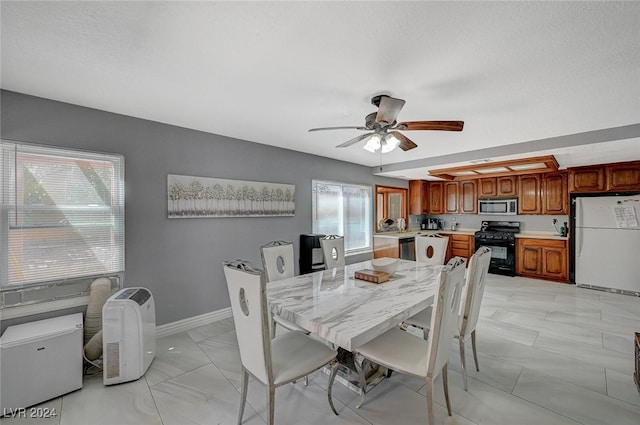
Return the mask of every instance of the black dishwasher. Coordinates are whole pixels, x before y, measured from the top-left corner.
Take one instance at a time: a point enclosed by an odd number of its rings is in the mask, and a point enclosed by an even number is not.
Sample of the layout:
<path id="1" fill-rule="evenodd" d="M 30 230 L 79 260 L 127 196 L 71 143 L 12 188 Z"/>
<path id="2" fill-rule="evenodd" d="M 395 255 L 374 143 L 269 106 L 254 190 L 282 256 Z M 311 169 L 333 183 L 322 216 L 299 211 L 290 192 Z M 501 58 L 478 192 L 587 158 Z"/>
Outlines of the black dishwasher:
<path id="1" fill-rule="evenodd" d="M 399 239 L 400 257 L 402 259 L 415 261 L 415 237 L 405 237 Z"/>

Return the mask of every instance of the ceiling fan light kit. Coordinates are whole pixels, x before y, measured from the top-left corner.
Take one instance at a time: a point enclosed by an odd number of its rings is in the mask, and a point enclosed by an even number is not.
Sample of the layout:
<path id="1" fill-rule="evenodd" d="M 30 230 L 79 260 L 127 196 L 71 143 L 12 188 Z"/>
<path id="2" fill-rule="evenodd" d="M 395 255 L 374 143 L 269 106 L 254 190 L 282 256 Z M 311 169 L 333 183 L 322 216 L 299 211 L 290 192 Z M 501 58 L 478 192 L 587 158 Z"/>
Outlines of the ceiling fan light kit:
<path id="1" fill-rule="evenodd" d="M 313 131 L 347 129 L 354 129 L 364 131 L 372 131 L 372 133 L 361 135 L 335 147 L 347 147 L 362 141 L 367 141 L 363 148 L 368 151 L 374 153 L 379 150 L 383 153 L 388 153 L 399 147 L 405 152 L 418 146 L 399 131 L 429 130 L 448 131 L 463 131 L 464 121 L 414 121 L 397 123 L 396 119 L 404 105 L 406 101 L 385 95 L 377 95 L 372 98 L 371 103 L 379 108 L 377 112 L 368 114 L 365 118 L 365 126 L 350 126 L 315 128 L 308 130 Z"/>
<path id="2" fill-rule="evenodd" d="M 376 133 L 372 134 L 367 142 L 362 148 L 372 153 L 377 152 L 380 148 L 382 153 L 386 153 L 390 152 L 395 149 L 400 145 L 401 141 L 392 134 L 390 133 L 383 136 L 379 134 Z"/>

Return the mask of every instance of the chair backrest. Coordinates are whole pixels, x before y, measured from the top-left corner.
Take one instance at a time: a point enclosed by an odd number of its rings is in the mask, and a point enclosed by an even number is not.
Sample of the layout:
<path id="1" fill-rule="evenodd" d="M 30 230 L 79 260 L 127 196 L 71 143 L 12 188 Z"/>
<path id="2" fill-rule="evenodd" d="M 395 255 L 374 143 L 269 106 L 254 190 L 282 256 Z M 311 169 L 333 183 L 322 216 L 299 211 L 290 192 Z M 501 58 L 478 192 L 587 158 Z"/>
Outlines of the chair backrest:
<path id="1" fill-rule="evenodd" d="M 445 260 L 448 242 L 449 238 L 438 234 L 431 235 L 416 235 L 415 239 L 416 261 L 422 263 L 426 263 L 430 265 L 443 265 Z"/>
<path id="2" fill-rule="evenodd" d="M 491 254 L 490 248 L 482 246 L 474 253 L 469 262 L 465 287 L 461 303 L 461 312 L 458 327 L 459 333 L 464 337 L 468 336 L 476 327 L 479 316 L 480 307 L 484 291 L 486 278 L 490 264 Z"/>
<path id="3" fill-rule="evenodd" d="M 223 263 L 224 271 L 229 294 L 242 365 L 253 375 L 267 385 L 272 378 L 270 343 L 267 302 L 266 302 L 264 273 L 245 260 L 237 260 Z"/>
<path id="4" fill-rule="evenodd" d="M 268 282 L 293 277 L 295 273 L 294 254 L 293 242 L 277 241 L 273 241 L 260 247 L 261 256 L 264 269 L 266 274 L 266 278 Z"/>
<path id="5" fill-rule="evenodd" d="M 344 250 L 344 236 L 329 235 L 319 240 L 322 248 L 325 266 L 326 270 L 345 265 Z"/>
<path id="6" fill-rule="evenodd" d="M 427 342 L 428 346 L 427 365 L 427 375 L 435 377 L 439 374 L 443 366 L 447 363 L 451 349 L 451 342 L 457 330 L 458 316 L 461 294 L 463 289 L 466 264 L 466 259 L 459 257 L 454 257 L 448 263 L 443 270 L 436 290 L 431 319 L 429 335 Z"/>

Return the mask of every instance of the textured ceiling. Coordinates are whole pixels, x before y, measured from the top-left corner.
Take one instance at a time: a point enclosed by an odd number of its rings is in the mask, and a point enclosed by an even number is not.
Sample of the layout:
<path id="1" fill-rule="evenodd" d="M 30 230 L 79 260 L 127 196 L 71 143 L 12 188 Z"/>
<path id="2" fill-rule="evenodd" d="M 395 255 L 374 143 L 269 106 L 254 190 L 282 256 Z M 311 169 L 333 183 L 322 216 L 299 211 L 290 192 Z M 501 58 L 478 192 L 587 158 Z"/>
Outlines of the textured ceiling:
<path id="1" fill-rule="evenodd" d="M 554 153 L 562 167 L 640 158 L 640 2 L 141 2 L 1 2 L 1 88 L 66 102 L 342 160 L 378 168 L 382 159 L 384 175 L 426 178 L 426 168 L 445 167 L 484 157 L 499 159 Z M 380 92 L 407 100 L 398 120 L 464 120 L 464 132 L 413 131 L 404 133 L 420 146 L 408 152 L 397 150 L 381 157 L 361 149 L 360 145 L 337 149 L 337 145 L 360 134 L 356 129 L 308 133 L 308 128 L 364 124 L 364 116 L 375 110 L 369 99 Z M 562 137 L 586 132 L 583 143 L 580 136 Z M 599 137 L 587 137 L 596 130 Z"/>

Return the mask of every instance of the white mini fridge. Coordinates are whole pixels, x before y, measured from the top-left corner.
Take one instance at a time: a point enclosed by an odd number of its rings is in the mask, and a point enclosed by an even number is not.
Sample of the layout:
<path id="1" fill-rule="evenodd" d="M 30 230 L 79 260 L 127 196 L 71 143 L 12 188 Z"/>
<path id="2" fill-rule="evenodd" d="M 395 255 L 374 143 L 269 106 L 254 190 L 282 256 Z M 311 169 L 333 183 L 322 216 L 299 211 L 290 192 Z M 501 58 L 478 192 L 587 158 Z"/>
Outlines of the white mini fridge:
<path id="1" fill-rule="evenodd" d="M 10 412 L 37 404 L 81 388 L 83 383 L 83 360 L 82 356 L 83 340 L 83 313 L 77 313 L 8 327 L 0 338 L 0 412 Z"/>

